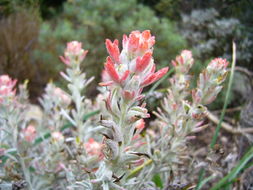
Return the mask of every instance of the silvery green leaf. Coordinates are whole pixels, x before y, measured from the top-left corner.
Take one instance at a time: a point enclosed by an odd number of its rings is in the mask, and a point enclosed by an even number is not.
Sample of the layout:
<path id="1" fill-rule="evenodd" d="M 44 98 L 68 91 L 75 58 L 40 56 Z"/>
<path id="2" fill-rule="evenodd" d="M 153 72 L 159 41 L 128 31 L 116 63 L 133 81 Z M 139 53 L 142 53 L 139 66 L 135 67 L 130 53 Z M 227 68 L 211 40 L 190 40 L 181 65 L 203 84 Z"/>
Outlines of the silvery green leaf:
<path id="1" fill-rule="evenodd" d="M 87 181 L 82 181 L 78 182 L 77 180 L 76 184 L 80 187 L 80 186 L 83 187 L 84 190 L 93 190 L 93 187 L 91 183 Z"/>
<path id="2" fill-rule="evenodd" d="M 127 153 L 122 156 L 121 157 L 120 163 L 121 162 L 123 164 L 125 164 L 135 160 L 140 159 L 140 157 L 139 156 L 134 154 Z"/>
<path id="3" fill-rule="evenodd" d="M 104 151 L 104 152 L 106 155 L 107 159 L 112 160 L 116 159 L 119 155 L 119 146 L 118 142 L 108 139 L 105 140 L 106 148 Z"/>
<path id="4" fill-rule="evenodd" d="M 76 123 L 68 114 L 64 109 L 61 109 L 61 114 L 75 126 L 78 125 Z"/>
<path id="5" fill-rule="evenodd" d="M 110 190 L 109 187 L 109 182 L 105 181 L 103 181 L 102 184 L 103 190 Z"/>
<path id="6" fill-rule="evenodd" d="M 96 182 L 107 181 L 112 181 L 112 171 L 106 167 L 105 162 L 102 161 L 99 166 L 99 168 L 96 172 L 95 174 L 97 178 L 94 180 L 92 181 Z"/>

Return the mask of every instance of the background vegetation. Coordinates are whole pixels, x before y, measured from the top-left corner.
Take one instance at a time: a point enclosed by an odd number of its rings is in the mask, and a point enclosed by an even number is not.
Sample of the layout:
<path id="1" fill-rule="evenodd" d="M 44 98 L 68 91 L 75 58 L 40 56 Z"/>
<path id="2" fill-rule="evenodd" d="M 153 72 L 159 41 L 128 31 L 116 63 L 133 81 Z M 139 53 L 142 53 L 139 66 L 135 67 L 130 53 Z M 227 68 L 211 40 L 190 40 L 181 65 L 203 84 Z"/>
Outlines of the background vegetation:
<path id="1" fill-rule="evenodd" d="M 63 52 L 66 42 L 73 40 L 81 41 L 89 52 L 84 67 L 85 71 L 88 75 L 97 77 L 89 91 L 90 96 L 96 93 L 96 83 L 100 81 L 100 75 L 106 55 L 104 43 L 105 38 L 116 39 L 121 39 L 123 34 L 135 30 L 150 29 L 156 37 L 156 43 L 154 55 L 156 61 L 160 67 L 170 64 L 171 60 L 184 48 L 191 49 L 197 61 L 191 73 L 198 73 L 209 60 L 215 57 L 222 56 L 231 61 L 231 44 L 234 39 L 237 45 L 237 65 L 244 66 L 252 71 L 253 52 L 252 19 L 253 1 L 247 0 L 234 1 L 230 0 L 223 0 L 221 4 L 220 0 L 209 0 L 205 1 L 197 0 L 190 1 L 184 0 L 130 0 L 126 1 L 102 0 L 57 0 L 53 1 L 45 0 L 0 0 L 0 17 L 1 21 L 0 36 L 1 45 L 0 50 L 1 55 L 0 62 L 0 73 L 7 73 L 21 81 L 26 78 L 30 79 L 30 85 L 31 97 L 35 100 L 49 80 L 59 81 L 59 71 L 64 67 L 57 57 Z M 225 97 L 223 93 L 213 107 L 219 108 Z M 239 89 L 235 85 L 233 90 L 243 94 L 246 89 Z M 245 81 L 240 75 L 236 75 L 239 80 Z"/>

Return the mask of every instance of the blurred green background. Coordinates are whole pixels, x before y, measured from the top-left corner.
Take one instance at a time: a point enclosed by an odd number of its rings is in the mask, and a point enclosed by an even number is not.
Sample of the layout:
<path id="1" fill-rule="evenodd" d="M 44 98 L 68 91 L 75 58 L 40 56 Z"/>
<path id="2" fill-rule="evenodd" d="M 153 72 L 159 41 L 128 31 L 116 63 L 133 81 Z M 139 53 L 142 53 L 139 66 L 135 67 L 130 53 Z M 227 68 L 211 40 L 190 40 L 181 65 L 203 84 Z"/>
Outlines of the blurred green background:
<path id="1" fill-rule="evenodd" d="M 100 74 L 107 54 L 104 43 L 105 39 L 122 39 L 122 35 L 127 34 L 133 30 L 142 30 L 149 29 L 156 38 L 154 53 L 155 60 L 159 67 L 169 66 L 172 59 L 184 49 L 192 49 L 195 60 L 195 65 L 191 72 L 196 75 L 212 58 L 220 56 L 231 60 L 231 46 L 233 39 L 237 45 L 237 65 L 241 66 L 253 71 L 252 61 L 253 57 L 253 1 L 248 0 L 139 0 L 15 0 L 0 0 L 0 74 L 7 74 L 22 81 L 28 78 L 30 82 L 30 89 L 31 99 L 35 102 L 48 81 L 52 80 L 61 85 L 61 78 L 58 73 L 64 69 L 64 65 L 59 61 L 58 56 L 63 54 L 65 46 L 68 41 L 77 40 L 83 42 L 83 47 L 89 51 L 82 67 L 88 77 L 93 76 L 97 77 L 87 91 L 89 96 L 95 96 L 97 84 L 100 80 Z M 244 89 L 240 89 L 234 84 L 234 97 L 231 97 L 231 104 L 238 104 L 235 100 L 237 94 L 244 93 Z M 215 103 L 213 108 L 220 108 L 223 102 L 224 92 Z M 245 81 L 241 75 L 237 75 L 238 79 Z M 160 87 L 167 86 L 167 80 Z"/>

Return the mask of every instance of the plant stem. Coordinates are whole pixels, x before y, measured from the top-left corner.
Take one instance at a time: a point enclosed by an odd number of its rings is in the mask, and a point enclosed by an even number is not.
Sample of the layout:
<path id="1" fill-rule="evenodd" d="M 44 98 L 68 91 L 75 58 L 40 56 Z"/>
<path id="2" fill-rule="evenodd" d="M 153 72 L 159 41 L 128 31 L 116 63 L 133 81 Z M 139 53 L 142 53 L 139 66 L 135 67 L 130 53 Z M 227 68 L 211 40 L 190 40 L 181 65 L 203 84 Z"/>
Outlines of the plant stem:
<path id="1" fill-rule="evenodd" d="M 228 100 L 230 95 L 233 81 L 234 75 L 235 66 L 236 62 L 236 46 L 234 42 L 233 43 L 233 55 L 232 62 L 231 75 L 230 73 L 228 88 L 226 94 L 225 100 L 222 111 L 218 125 L 215 131 L 215 133 L 212 139 L 211 145 L 210 145 L 213 150 L 214 146 L 216 143 L 221 126 L 223 120 L 225 115 L 226 109 L 228 104 Z"/>

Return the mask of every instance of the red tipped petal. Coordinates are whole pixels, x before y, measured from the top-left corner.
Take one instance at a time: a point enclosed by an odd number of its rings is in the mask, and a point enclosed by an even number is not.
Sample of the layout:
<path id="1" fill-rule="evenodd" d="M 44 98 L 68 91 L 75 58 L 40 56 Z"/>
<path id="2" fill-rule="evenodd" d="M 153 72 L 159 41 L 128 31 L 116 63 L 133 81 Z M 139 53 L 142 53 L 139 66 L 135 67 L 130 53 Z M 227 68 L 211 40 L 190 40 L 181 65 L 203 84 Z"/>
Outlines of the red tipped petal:
<path id="1" fill-rule="evenodd" d="M 152 37 L 151 36 L 150 30 L 146 30 L 142 32 L 142 37 L 146 40 L 147 40 Z"/>
<path id="2" fill-rule="evenodd" d="M 81 60 L 83 60 L 86 56 L 88 52 L 88 50 L 85 50 L 81 56 Z"/>
<path id="3" fill-rule="evenodd" d="M 148 65 L 149 64 L 152 57 L 152 53 L 150 52 L 148 52 L 141 58 L 138 57 L 136 61 L 136 71 L 138 72 L 142 72 Z"/>
<path id="4" fill-rule="evenodd" d="M 155 81 L 155 79 L 156 75 L 154 73 L 150 73 L 152 74 L 149 74 L 146 78 L 141 84 L 142 87 L 147 86 Z"/>
<path id="5" fill-rule="evenodd" d="M 154 73 L 156 69 L 156 65 L 154 63 L 151 70 L 151 73 Z"/>
<path id="6" fill-rule="evenodd" d="M 128 48 L 129 46 L 130 51 L 136 51 L 138 49 L 139 43 L 139 39 L 133 32 L 131 35 L 130 33 Z"/>
<path id="7" fill-rule="evenodd" d="M 126 36 L 124 33 L 122 42 L 123 44 L 123 48 L 127 48 L 126 47 L 128 41 L 128 39 L 127 34 Z"/>
<path id="8" fill-rule="evenodd" d="M 106 39 L 106 40 L 105 44 L 108 51 L 109 54 L 110 52 L 110 51 L 112 48 L 113 44 L 110 39 Z"/>
<path id="9" fill-rule="evenodd" d="M 152 36 L 150 39 L 150 46 L 152 47 L 155 43 L 155 36 Z"/>
<path id="10" fill-rule="evenodd" d="M 62 56 L 59 56 L 60 60 L 67 65 L 71 64 L 70 63 L 68 59 Z"/>
<path id="11" fill-rule="evenodd" d="M 117 39 L 115 39 L 113 43 L 114 45 L 118 46 L 118 42 L 119 43 Z"/>
<path id="12" fill-rule="evenodd" d="M 113 81 L 108 81 L 106 82 L 101 82 L 100 81 L 99 86 L 109 86 L 113 84 Z"/>
<path id="13" fill-rule="evenodd" d="M 106 39 L 106 44 L 105 42 L 107 50 L 110 55 L 113 59 L 114 61 L 118 63 L 119 61 L 119 54 L 120 54 L 118 46 L 118 40 L 114 40 L 113 44 L 109 39 Z"/>
<path id="14" fill-rule="evenodd" d="M 121 81 L 122 82 L 126 80 L 130 73 L 130 71 L 128 70 L 126 70 L 121 78 L 120 82 Z"/>
<path id="15" fill-rule="evenodd" d="M 105 64 L 105 69 L 113 81 L 118 82 L 119 82 L 120 78 L 119 80 L 119 76 L 116 70 L 115 69 L 114 65 L 110 57 L 107 57 L 107 62 Z"/>
<path id="16" fill-rule="evenodd" d="M 138 96 L 137 96 L 135 100 L 138 101 L 139 101 L 145 97 L 145 95 L 140 95 Z"/>
<path id="17" fill-rule="evenodd" d="M 149 47 L 149 45 L 147 41 L 144 41 L 144 42 L 140 44 L 140 49 L 144 51 L 148 49 Z"/>
<path id="18" fill-rule="evenodd" d="M 166 74 L 169 68 L 168 67 L 164 67 L 166 68 L 161 69 L 155 73 L 156 77 L 156 81 L 155 79 L 156 82 L 158 80 Z"/>
<path id="19" fill-rule="evenodd" d="M 147 86 L 158 80 L 166 74 L 168 70 L 168 67 L 164 67 L 166 68 L 161 69 L 155 73 L 151 74 L 143 81 L 141 85 L 144 87 L 145 86 Z"/>
<path id="20" fill-rule="evenodd" d="M 124 98 L 128 100 L 130 100 L 134 98 L 135 94 L 136 93 L 126 90 L 124 91 L 123 92 Z"/>
<path id="21" fill-rule="evenodd" d="M 178 66 L 177 65 L 176 61 L 172 60 L 171 62 L 174 67 Z"/>

